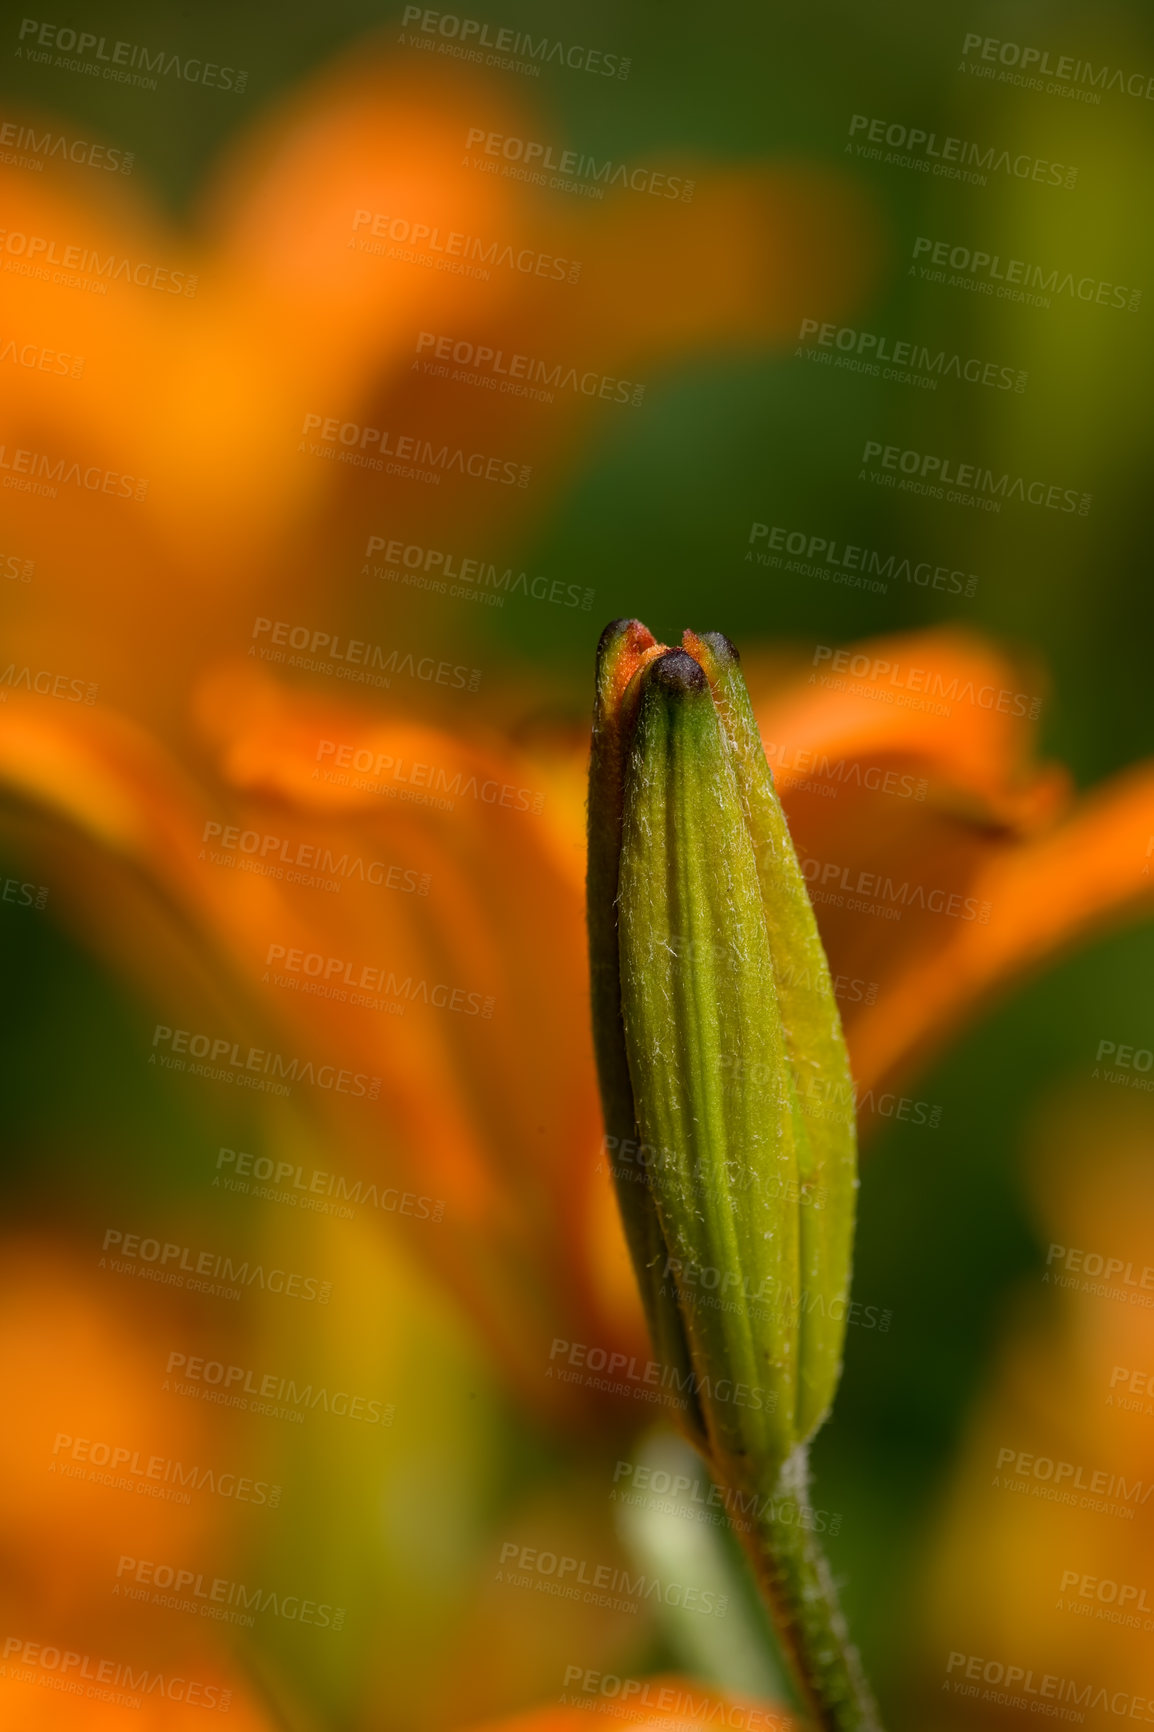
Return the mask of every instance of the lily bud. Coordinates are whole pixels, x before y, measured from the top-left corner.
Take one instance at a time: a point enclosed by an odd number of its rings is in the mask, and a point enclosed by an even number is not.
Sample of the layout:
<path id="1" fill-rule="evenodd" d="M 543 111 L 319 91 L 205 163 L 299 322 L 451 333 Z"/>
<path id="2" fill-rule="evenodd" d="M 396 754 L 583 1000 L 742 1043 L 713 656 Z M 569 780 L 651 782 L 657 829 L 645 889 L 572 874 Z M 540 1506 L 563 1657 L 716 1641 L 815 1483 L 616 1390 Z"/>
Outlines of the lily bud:
<path id="1" fill-rule="evenodd" d="M 595 1040 L 611 1156 L 631 1137 L 649 1149 L 646 1185 L 622 1158 L 613 1162 L 619 1200 L 655 1343 L 672 1383 L 692 1396 L 685 1429 L 727 1479 L 765 1479 L 815 1432 L 830 1408 L 841 1369 L 857 1181 L 852 1082 L 833 989 L 809 899 L 763 752 L 736 650 L 721 634 L 685 635 L 679 650 L 659 645 L 638 621 L 610 625 L 599 648 L 589 811 L 589 922 Z"/>

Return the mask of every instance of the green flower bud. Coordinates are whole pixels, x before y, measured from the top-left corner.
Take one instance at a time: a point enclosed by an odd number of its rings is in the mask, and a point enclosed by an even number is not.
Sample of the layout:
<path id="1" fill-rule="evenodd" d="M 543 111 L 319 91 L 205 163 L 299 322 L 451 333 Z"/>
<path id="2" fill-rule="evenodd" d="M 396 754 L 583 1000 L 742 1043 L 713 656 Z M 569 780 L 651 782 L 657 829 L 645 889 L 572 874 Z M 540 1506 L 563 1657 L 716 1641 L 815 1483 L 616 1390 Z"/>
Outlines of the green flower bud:
<path id="1" fill-rule="evenodd" d="M 704 1423 L 694 1391 L 693 1369 L 680 1311 L 663 1271 L 668 1255 L 648 1186 L 648 1170 L 628 1161 L 624 1152 L 639 1149 L 638 1121 L 626 1052 L 621 1008 L 617 914 L 626 763 L 637 689 L 632 677 L 641 658 L 657 651 L 656 641 L 639 621 L 617 621 L 607 627 L 599 644 L 589 792 L 587 901 L 593 1031 L 606 1137 L 625 1234 L 639 1284 L 654 1349 L 686 1404 L 680 1411 L 683 1428 L 697 1448 L 708 1451 Z"/>
<path id="2" fill-rule="evenodd" d="M 640 1185 L 628 1163 L 614 1160 L 618 1195 L 657 1350 L 675 1383 L 693 1395 L 686 1429 L 727 1479 L 762 1480 L 813 1434 L 828 1412 L 840 1373 L 849 1281 L 856 1180 L 852 1082 L 832 985 L 804 883 L 763 752 L 735 648 L 721 635 L 685 635 L 683 649 L 661 647 L 638 621 L 608 627 L 600 645 L 589 807 L 589 918 L 595 1040 L 611 1152 L 629 1137 L 649 1146 L 648 1184 Z"/>

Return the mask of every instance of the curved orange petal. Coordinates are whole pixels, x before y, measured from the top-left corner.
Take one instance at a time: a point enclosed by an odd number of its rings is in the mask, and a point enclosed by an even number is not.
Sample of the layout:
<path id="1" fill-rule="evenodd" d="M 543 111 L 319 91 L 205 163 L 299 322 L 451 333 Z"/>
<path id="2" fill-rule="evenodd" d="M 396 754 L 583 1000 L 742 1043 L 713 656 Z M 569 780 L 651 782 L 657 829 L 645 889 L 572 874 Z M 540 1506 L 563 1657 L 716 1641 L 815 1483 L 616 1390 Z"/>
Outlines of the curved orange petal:
<path id="1" fill-rule="evenodd" d="M 84 869 L 69 870 L 61 836 L 53 843 L 65 879 L 54 892 L 118 969 L 131 969 L 171 1024 L 184 987 L 194 992 L 202 1031 L 225 1053 L 296 1055 L 306 1067 L 332 1066 L 339 1083 L 329 1090 L 296 1088 L 301 1112 L 323 1119 L 360 1163 L 416 1195 L 444 1199 L 444 1220 L 419 1243 L 505 1353 L 508 1367 L 535 1404 L 547 1409 L 588 1406 L 587 1393 L 550 1377 L 549 1345 L 558 1337 L 633 1344 L 639 1332 L 635 1306 L 606 1317 L 587 1249 L 605 1182 L 592 1161 L 600 1131 L 587 1022 L 580 882 L 529 799 L 524 767 L 441 732 L 388 725 L 333 706 L 299 705 L 258 680 L 254 720 L 249 682 L 233 680 L 236 734 L 223 751 L 229 784 L 211 801 L 131 725 L 93 712 L 82 734 L 31 700 L 0 707 L 0 775 L 27 799 L 100 849 Z M 324 781 L 317 767 L 317 740 L 327 736 L 400 764 L 444 767 L 451 813 Z M 228 680 L 213 699 L 218 728 L 226 727 Z"/>
<path id="2" fill-rule="evenodd" d="M 851 1043 L 855 1075 L 865 1087 L 874 1087 L 927 1057 L 986 997 L 1014 977 L 1116 920 L 1154 914 L 1154 893 L 1149 852 L 1154 831 L 1154 766 L 1141 766 L 1115 777 L 1081 801 L 1064 824 L 1033 839 L 991 848 L 967 884 L 968 896 L 989 909 L 988 922 L 945 922 L 934 949 L 909 960 L 902 974 L 888 983 L 884 998 L 852 1020 Z"/>
<path id="3" fill-rule="evenodd" d="M 816 645 L 804 672 L 791 665 L 783 690 L 773 668 L 752 657 L 747 672 L 767 756 L 784 799 L 810 792 L 823 802 L 831 796 L 810 788 L 811 782 L 841 791 L 867 790 L 879 775 L 865 776 L 866 770 L 899 768 L 927 781 L 911 798 L 992 825 L 1027 828 L 1049 821 L 1067 797 L 1069 779 L 1057 765 L 1038 766 L 1033 757 L 1036 723 L 1047 695 L 1047 683 L 1036 668 L 1020 663 L 972 632 L 951 628 L 866 639 L 842 651 Z M 845 773 L 845 759 L 860 765 L 856 780 Z"/>

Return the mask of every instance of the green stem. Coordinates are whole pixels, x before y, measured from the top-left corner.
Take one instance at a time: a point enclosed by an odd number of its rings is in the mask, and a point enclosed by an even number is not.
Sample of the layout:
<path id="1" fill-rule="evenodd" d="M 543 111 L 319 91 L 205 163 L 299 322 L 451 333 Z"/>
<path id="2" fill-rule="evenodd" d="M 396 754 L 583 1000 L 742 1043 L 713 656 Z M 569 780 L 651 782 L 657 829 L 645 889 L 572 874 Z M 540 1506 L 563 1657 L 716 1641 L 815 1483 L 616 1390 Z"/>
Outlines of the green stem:
<path id="1" fill-rule="evenodd" d="M 803 1444 L 795 1449 L 758 1503 L 759 1515 L 741 1537 L 752 1562 L 784 1654 L 789 1663 L 804 1707 L 822 1732 L 882 1732 L 878 1711 L 839 1605 L 831 1571 L 812 1530 L 801 1526 L 800 1514 L 810 1508 L 807 1449 Z"/>

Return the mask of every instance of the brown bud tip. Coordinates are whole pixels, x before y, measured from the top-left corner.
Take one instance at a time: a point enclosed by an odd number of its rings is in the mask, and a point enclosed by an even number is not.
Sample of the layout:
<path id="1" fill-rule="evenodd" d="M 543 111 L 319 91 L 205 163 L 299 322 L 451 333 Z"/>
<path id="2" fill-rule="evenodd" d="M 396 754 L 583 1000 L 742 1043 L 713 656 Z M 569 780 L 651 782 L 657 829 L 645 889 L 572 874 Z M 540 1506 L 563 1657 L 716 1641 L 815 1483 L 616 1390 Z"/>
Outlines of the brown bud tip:
<path id="1" fill-rule="evenodd" d="M 648 675 L 649 682 L 671 696 L 679 696 L 701 691 L 707 687 L 706 674 L 693 656 L 683 649 L 670 649 L 652 662 Z"/>

